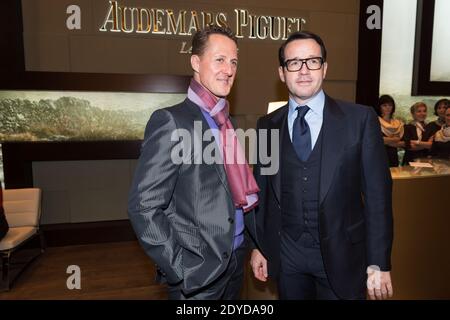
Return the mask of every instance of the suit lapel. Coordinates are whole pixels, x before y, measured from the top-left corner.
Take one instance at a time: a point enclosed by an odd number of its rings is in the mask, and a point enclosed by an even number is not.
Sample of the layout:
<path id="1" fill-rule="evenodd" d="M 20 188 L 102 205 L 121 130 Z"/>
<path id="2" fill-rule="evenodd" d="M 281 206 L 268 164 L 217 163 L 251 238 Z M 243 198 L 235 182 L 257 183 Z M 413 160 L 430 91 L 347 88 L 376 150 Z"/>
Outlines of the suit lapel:
<path id="1" fill-rule="evenodd" d="M 287 132 L 286 128 L 287 124 L 288 108 L 288 104 L 283 106 L 278 113 L 276 113 L 272 119 L 272 126 L 268 129 L 275 130 L 279 130 L 279 153 L 280 169 L 281 167 L 282 147 L 283 143 L 282 143 L 284 136 L 285 132 Z M 270 179 L 274 193 L 279 204 L 281 199 L 281 173 L 279 169 L 275 175 L 270 176 Z M 270 136 L 268 136 L 268 144 L 271 141 Z"/>
<path id="2" fill-rule="evenodd" d="M 343 120 L 344 114 L 342 110 L 333 99 L 326 95 L 323 118 L 322 128 L 323 132 L 321 163 L 320 186 L 320 204 L 323 202 L 331 185 L 334 174 L 343 149 L 345 138 L 343 130 L 346 127 Z"/>
<path id="3" fill-rule="evenodd" d="M 187 109 L 190 115 L 192 125 L 196 121 L 202 121 L 202 137 L 200 137 L 202 145 L 202 149 L 201 151 L 203 157 L 203 151 L 212 141 L 203 141 L 203 137 L 205 133 L 210 127 L 202 112 L 198 106 L 188 99 L 185 99 L 186 103 Z M 226 175 L 225 169 L 223 164 L 219 163 L 213 164 L 215 168 L 219 178 L 225 189 L 231 198 L 233 197 L 231 193 Z M 218 142 L 213 142 L 216 143 Z"/>

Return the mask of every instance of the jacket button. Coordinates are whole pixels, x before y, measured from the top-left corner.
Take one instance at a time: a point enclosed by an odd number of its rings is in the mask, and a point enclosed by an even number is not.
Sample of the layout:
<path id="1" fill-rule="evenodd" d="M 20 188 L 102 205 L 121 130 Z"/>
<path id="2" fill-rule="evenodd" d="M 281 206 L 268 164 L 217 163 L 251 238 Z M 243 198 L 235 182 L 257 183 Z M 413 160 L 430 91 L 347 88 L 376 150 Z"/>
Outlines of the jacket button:
<path id="1" fill-rule="evenodd" d="M 229 255 L 227 252 L 224 252 L 223 254 L 223 258 L 226 259 L 228 259 Z"/>
<path id="2" fill-rule="evenodd" d="M 231 224 L 235 223 L 234 222 L 234 219 L 232 218 L 228 218 L 228 222 Z"/>

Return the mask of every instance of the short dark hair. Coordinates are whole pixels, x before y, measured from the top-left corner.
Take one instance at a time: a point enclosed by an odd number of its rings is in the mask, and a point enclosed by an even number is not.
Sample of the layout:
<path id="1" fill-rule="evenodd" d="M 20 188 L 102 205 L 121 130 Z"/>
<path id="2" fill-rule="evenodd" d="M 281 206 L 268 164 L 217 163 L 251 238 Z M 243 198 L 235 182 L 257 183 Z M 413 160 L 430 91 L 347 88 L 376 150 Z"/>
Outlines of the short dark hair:
<path id="1" fill-rule="evenodd" d="M 192 41 L 192 55 L 201 55 L 205 52 L 206 44 L 210 35 L 215 34 L 223 35 L 227 37 L 235 42 L 237 47 L 237 39 L 235 35 L 230 28 L 221 26 L 214 25 L 210 24 L 212 25 L 207 25 L 204 29 L 198 30 L 194 35 Z"/>
<path id="2" fill-rule="evenodd" d="M 395 106 L 395 102 L 392 96 L 388 95 L 381 95 L 379 98 L 378 102 L 375 106 L 375 110 L 379 117 L 380 116 L 381 118 L 382 114 L 381 109 L 381 105 L 386 104 L 390 104 L 393 106 L 391 114 L 391 118 L 393 114 L 394 114 L 396 105 Z"/>
<path id="3" fill-rule="evenodd" d="M 434 113 L 437 117 L 438 116 L 437 111 L 438 108 L 441 103 L 444 103 L 446 106 L 447 109 L 449 106 L 449 100 L 445 98 L 444 98 L 439 100 L 435 103 L 434 108 Z"/>
<path id="4" fill-rule="evenodd" d="M 287 45 L 291 42 L 297 40 L 312 39 L 314 40 L 320 45 L 323 62 L 326 62 L 327 57 L 327 53 L 326 48 L 322 39 L 318 35 L 308 31 L 300 31 L 298 32 L 292 33 L 284 43 L 283 43 L 279 49 L 279 65 L 282 67 L 286 66 L 285 65 L 285 52 L 284 52 Z"/>

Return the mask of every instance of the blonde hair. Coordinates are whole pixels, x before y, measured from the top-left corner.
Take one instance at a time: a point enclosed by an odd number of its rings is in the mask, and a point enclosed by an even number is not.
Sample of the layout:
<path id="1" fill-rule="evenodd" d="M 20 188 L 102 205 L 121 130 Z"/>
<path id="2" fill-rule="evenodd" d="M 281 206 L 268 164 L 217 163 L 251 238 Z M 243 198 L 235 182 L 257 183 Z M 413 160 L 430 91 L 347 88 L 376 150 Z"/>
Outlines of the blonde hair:
<path id="1" fill-rule="evenodd" d="M 427 105 L 423 102 L 417 102 L 411 106 L 410 109 L 411 114 L 412 114 L 416 113 L 419 108 L 420 107 L 424 106 L 427 111 Z"/>

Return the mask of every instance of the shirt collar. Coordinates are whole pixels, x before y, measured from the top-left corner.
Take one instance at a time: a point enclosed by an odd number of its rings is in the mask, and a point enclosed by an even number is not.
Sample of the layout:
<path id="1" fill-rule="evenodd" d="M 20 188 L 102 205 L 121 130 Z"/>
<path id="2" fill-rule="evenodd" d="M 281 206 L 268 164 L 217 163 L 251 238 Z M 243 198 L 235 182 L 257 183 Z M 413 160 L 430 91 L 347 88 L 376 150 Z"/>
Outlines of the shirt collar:
<path id="1" fill-rule="evenodd" d="M 325 101 L 325 95 L 322 89 L 320 92 L 314 96 L 314 97 L 307 101 L 304 105 L 306 105 L 318 116 L 322 118 Z M 289 97 L 289 112 L 288 116 L 290 117 L 294 115 L 295 114 L 296 116 L 296 107 L 299 106 L 297 102 L 291 97 Z"/>

